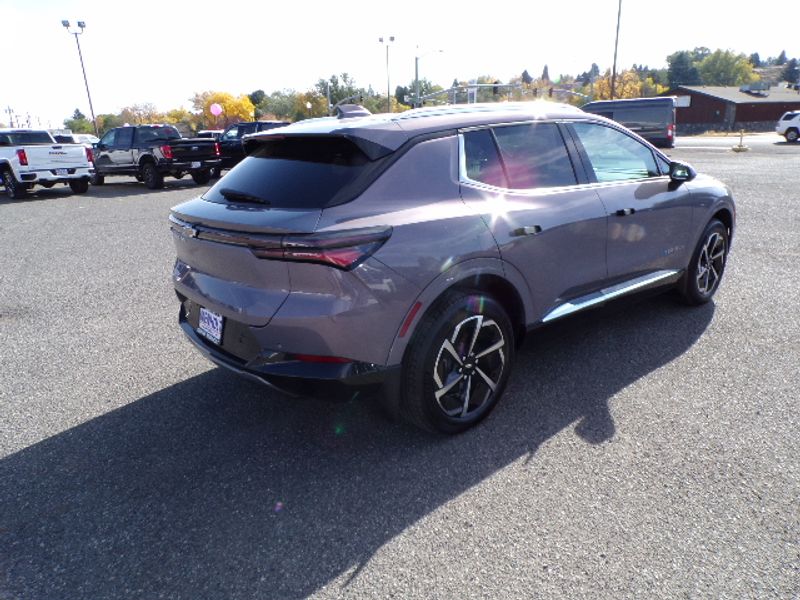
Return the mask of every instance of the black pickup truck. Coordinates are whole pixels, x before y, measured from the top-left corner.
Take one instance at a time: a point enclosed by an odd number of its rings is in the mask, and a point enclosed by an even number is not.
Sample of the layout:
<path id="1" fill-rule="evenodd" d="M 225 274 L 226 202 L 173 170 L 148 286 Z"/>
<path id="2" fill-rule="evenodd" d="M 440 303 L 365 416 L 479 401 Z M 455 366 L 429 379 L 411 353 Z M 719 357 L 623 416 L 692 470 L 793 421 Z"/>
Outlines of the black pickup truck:
<path id="1" fill-rule="evenodd" d="M 233 124 L 226 128 L 219 139 L 222 162 L 219 169 L 230 169 L 241 161 L 245 156 L 245 151 L 242 137 L 246 135 L 285 126 L 290 124 L 289 122 L 279 121 L 255 121 L 253 122 L 242 122 Z"/>
<path id="2" fill-rule="evenodd" d="M 204 185 L 210 181 L 212 170 L 218 169 L 221 163 L 220 146 L 215 140 L 207 138 L 182 138 L 177 129 L 168 125 L 139 125 L 114 128 L 106 132 L 94 148 L 95 173 L 91 183 L 101 186 L 106 175 L 131 175 L 151 189 L 163 188 L 165 175 L 180 178 L 189 173 L 197 185 Z"/>

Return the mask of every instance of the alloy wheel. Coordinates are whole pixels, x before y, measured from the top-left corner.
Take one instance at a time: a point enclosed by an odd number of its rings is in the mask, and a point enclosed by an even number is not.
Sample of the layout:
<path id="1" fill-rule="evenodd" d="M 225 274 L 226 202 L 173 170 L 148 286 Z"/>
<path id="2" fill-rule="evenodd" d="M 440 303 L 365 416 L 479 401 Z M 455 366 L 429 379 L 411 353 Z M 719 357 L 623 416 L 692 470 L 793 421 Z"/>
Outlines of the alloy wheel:
<path id="1" fill-rule="evenodd" d="M 704 295 L 708 295 L 713 292 L 720 280 L 725 262 L 725 255 L 726 251 L 724 238 L 721 234 L 714 232 L 707 238 L 698 258 L 696 282 L 698 291 Z"/>
<path id="2" fill-rule="evenodd" d="M 443 412 L 452 419 L 469 419 L 489 401 L 495 393 L 501 381 L 506 365 L 506 340 L 500 327 L 495 321 L 478 314 L 463 320 L 455 326 L 450 336 L 444 340 L 439 350 L 434 364 L 433 377 L 436 387 L 434 394 L 436 401 Z"/>

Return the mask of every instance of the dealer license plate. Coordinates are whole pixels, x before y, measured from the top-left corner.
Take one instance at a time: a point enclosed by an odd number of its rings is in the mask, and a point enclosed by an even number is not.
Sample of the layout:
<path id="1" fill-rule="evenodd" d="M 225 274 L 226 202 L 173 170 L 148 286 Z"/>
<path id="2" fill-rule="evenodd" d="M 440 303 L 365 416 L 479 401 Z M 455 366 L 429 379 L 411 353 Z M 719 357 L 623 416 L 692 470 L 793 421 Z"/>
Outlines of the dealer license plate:
<path id="1" fill-rule="evenodd" d="M 193 169 L 197 169 L 201 167 L 201 163 L 199 161 L 195 161 L 191 163 L 191 168 Z"/>
<path id="2" fill-rule="evenodd" d="M 199 315 L 199 322 L 198 333 L 218 345 L 221 344 L 223 329 L 223 316 L 201 307 Z"/>
<path id="3" fill-rule="evenodd" d="M 69 174 L 68 169 L 56 169 L 56 175 L 61 176 L 65 176 Z"/>

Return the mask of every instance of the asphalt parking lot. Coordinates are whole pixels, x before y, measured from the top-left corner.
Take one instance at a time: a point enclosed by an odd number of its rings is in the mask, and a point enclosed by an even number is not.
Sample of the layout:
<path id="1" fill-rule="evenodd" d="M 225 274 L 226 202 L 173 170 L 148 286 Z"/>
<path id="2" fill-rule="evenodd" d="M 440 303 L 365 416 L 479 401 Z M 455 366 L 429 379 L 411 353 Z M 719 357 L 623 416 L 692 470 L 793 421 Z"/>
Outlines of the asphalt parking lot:
<path id="1" fill-rule="evenodd" d="M 800 145 L 781 144 L 777 135 L 748 136 L 749 152 L 731 152 L 739 138 L 685 138 L 670 154 L 728 182 L 738 203 L 738 228 L 723 284 L 713 303 L 697 309 L 685 308 L 668 295 L 615 305 L 536 332 L 521 350 L 506 395 L 497 410 L 479 428 L 454 438 L 435 437 L 387 420 L 369 398 L 336 405 L 321 399 L 292 400 L 214 367 L 193 351 L 176 325 L 177 305 L 169 280 L 174 253 L 166 219 L 169 208 L 201 191 L 186 177 L 157 192 L 124 178 L 75 197 L 68 188 L 37 191 L 26 200 L 0 202 L 0 600 L 296 598 L 800 598 L 800 376 Z"/>

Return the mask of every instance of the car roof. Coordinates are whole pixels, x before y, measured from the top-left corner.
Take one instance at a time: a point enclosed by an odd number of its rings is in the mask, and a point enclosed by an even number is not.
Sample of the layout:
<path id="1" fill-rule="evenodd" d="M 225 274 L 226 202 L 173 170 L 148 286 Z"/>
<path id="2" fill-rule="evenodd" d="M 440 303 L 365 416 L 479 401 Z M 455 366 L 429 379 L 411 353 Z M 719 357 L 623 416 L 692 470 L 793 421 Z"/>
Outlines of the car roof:
<path id="1" fill-rule="evenodd" d="M 385 153 L 396 150 L 411 138 L 422 135 L 493 124 L 534 120 L 569 119 L 588 115 L 579 109 L 570 105 L 546 101 L 463 104 L 419 108 L 400 113 L 384 113 L 351 118 L 329 117 L 305 120 L 281 128 L 247 135 L 247 139 L 253 141 L 294 136 L 340 135 L 358 141 L 365 141 L 383 148 Z M 367 154 L 374 158 L 381 153 L 377 148 Z"/>

